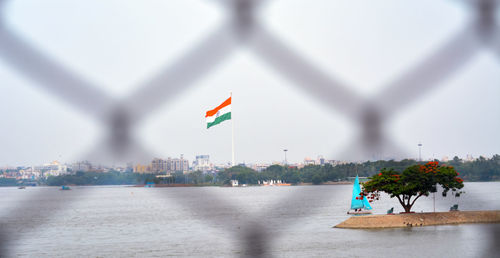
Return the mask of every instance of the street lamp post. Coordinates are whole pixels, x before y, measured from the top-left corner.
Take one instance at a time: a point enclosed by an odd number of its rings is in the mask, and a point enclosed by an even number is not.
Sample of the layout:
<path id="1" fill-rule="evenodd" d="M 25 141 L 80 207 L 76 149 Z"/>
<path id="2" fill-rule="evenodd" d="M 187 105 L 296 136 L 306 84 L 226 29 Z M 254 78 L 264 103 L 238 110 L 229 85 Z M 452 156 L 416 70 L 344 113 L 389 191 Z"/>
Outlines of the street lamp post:
<path id="1" fill-rule="evenodd" d="M 422 161 L 421 157 L 421 153 L 422 143 L 420 143 L 418 144 L 419 150 L 419 161 L 421 162 Z"/>
<path id="2" fill-rule="evenodd" d="M 433 212 L 435 213 L 436 212 L 435 207 L 435 201 L 436 203 L 435 195 L 435 191 L 433 194 Z"/>

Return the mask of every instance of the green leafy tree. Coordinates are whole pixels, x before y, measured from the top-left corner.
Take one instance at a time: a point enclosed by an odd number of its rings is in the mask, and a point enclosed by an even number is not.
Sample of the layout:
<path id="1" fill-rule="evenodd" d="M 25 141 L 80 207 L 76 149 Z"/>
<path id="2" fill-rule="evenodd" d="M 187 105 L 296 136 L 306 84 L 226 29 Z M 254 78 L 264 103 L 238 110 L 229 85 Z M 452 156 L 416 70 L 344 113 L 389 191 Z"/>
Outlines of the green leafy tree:
<path id="1" fill-rule="evenodd" d="M 279 165 L 271 165 L 263 171 L 262 172 L 260 178 L 262 180 L 280 180 L 285 172 L 286 171 L 284 167 Z"/>
<path id="2" fill-rule="evenodd" d="M 295 184 L 299 183 L 301 180 L 300 174 L 298 169 L 294 168 L 288 168 L 282 177 L 282 178 L 284 181 L 285 182 Z"/>
<path id="3" fill-rule="evenodd" d="M 190 172 L 189 177 L 193 184 L 199 184 L 203 183 L 204 179 L 203 174 L 201 171 L 195 171 L 191 173 Z"/>
<path id="4" fill-rule="evenodd" d="M 314 185 L 318 185 L 322 183 L 323 182 L 323 178 L 319 175 L 317 174 L 312 177 L 312 182 Z"/>
<path id="5" fill-rule="evenodd" d="M 258 172 L 250 168 L 242 166 L 234 166 L 218 173 L 217 176 L 217 181 L 221 182 L 223 184 L 229 184 L 230 180 L 238 180 L 240 184 L 256 184 L 258 179 Z"/>
<path id="6" fill-rule="evenodd" d="M 373 200 L 377 196 L 379 191 L 385 192 L 389 194 L 391 198 L 396 197 L 406 212 L 410 212 L 416 200 L 423 196 L 427 196 L 432 192 L 437 192 L 436 185 L 441 185 L 443 189 L 442 196 L 446 196 L 447 192 L 452 190 L 457 197 L 461 195 L 459 189 L 463 188 L 463 180 L 458 177 L 458 172 L 451 166 L 441 166 L 436 162 L 429 162 L 424 165 L 414 165 L 407 167 L 401 174 L 393 169 L 384 169 L 378 174 L 369 178 L 371 179 L 363 184 L 364 191 L 368 194 L 373 194 L 367 198 Z"/>
<path id="7" fill-rule="evenodd" d="M 204 182 L 207 183 L 211 183 L 213 181 L 214 177 L 210 174 L 206 174 L 204 177 Z"/>

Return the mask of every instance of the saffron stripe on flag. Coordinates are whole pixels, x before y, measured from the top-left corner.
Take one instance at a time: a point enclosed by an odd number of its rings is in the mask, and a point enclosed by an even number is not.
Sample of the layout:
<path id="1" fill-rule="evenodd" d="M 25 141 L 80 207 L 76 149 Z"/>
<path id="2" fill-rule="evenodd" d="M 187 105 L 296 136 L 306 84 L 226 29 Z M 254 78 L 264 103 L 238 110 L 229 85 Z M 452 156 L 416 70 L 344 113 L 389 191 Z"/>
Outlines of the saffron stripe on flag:
<path id="1" fill-rule="evenodd" d="M 217 114 L 218 111 L 223 108 L 229 105 L 231 105 L 231 97 L 230 97 L 226 100 L 220 105 L 214 109 L 206 112 L 206 117 L 212 116 L 216 114 Z"/>

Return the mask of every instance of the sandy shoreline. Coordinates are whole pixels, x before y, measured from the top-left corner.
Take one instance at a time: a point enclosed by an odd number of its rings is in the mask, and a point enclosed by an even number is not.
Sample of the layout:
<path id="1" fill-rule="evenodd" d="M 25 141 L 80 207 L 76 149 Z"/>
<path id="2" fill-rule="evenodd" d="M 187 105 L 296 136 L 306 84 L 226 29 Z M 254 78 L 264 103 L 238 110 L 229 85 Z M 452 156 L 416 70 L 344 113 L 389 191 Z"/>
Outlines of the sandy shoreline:
<path id="1" fill-rule="evenodd" d="M 500 210 L 493 210 L 491 211 L 457 211 L 447 212 L 425 213 L 396 214 L 392 215 L 376 215 L 354 216 L 335 226 L 337 228 L 366 229 L 396 228 L 409 227 L 429 226 L 436 225 L 459 224 L 470 223 L 500 223 Z"/>

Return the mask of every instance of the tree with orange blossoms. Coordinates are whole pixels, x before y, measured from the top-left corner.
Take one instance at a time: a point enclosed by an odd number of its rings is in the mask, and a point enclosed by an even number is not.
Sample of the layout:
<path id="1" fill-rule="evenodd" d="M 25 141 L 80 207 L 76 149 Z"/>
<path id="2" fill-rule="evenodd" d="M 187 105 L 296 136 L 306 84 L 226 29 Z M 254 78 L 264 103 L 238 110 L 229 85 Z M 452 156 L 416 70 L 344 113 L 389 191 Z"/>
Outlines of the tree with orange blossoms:
<path id="1" fill-rule="evenodd" d="M 458 190 L 464 188 L 463 180 L 459 177 L 459 173 L 451 166 L 442 166 L 437 162 L 429 162 L 424 165 L 415 165 L 408 167 L 401 173 L 392 169 L 382 169 L 380 173 L 368 178 L 371 179 L 363 184 L 364 191 L 372 196 L 367 199 L 372 200 L 378 199 L 379 191 L 388 193 L 391 198 L 396 197 L 406 212 L 410 212 L 416 200 L 423 196 L 427 196 L 432 192 L 437 192 L 436 185 L 441 185 L 443 189 L 442 193 L 444 197 L 450 190 L 455 193 L 455 197 L 459 197 L 462 192 Z"/>

